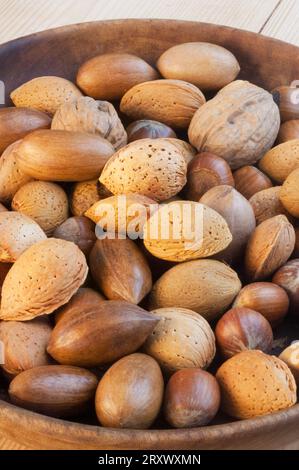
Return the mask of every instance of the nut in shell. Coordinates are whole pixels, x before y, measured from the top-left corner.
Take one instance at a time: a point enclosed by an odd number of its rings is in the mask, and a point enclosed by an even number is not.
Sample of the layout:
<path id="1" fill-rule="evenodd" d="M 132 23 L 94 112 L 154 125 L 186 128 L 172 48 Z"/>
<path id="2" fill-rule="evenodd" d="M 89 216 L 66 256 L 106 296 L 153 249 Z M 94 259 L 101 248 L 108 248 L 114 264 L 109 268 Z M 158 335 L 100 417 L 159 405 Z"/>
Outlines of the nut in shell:
<path id="1" fill-rule="evenodd" d="M 259 168 L 265 173 L 273 180 L 280 184 L 283 183 L 288 176 L 291 172 L 299 167 L 299 139 L 295 139 L 283 143 L 272 148 L 267 152 L 265 154 L 259 163 Z"/>
<path id="2" fill-rule="evenodd" d="M 289 368 L 294 376 L 297 386 L 299 386 L 299 341 L 295 341 L 289 346 L 285 349 L 282 352 L 279 357 L 282 361 L 286 363 Z"/>

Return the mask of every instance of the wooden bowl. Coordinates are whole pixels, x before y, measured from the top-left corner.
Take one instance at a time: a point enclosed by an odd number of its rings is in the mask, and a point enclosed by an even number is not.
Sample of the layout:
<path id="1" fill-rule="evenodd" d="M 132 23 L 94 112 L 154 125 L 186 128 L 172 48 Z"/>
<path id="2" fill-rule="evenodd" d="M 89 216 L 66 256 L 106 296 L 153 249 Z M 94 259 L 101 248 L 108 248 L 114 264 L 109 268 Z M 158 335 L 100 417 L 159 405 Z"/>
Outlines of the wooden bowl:
<path id="1" fill-rule="evenodd" d="M 299 77 L 299 48 L 276 40 L 245 31 L 203 23 L 168 20 L 117 20 L 74 25 L 40 33 L 16 40 L 0 46 L 1 79 L 4 83 L 7 101 L 5 105 L 9 105 L 9 93 L 16 87 L 32 78 L 43 75 L 57 75 L 74 80 L 79 65 L 90 57 L 106 52 L 119 51 L 135 53 L 153 64 L 162 52 L 175 44 L 193 41 L 205 41 L 220 44 L 235 54 L 241 65 L 240 78 L 249 80 L 269 90 L 280 85 L 287 85 Z M 299 449 L 299 404 L 285 411 L 254 419 L 185 430 L 151 430 L 141 431 L 106 429 L 96 426 L 74 423 L 50 418 L 15 407 L 4 400 L 0 401 L 0 447 L 8 449 L 186 449 Z M 292 326 L 281 335 L 285 337 L 291 332 L 299 337 L 298 331 Z"/>

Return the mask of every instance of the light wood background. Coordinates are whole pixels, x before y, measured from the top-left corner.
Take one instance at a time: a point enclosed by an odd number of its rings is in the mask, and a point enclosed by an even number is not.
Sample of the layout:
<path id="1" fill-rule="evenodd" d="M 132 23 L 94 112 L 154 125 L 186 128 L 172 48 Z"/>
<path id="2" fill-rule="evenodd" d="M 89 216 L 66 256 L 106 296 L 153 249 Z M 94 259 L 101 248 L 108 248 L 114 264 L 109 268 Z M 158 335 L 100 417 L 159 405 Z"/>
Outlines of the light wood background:
<path id="1" fill-rule="evenodd" d="M 278 38 L 299 45 L 299 0 L 0 0 L 0 43 L 38 31 L 67 24 L 104 19 L 133 18 L 169 18 L 202 21 L 226 25 L 249 30 Z"/>

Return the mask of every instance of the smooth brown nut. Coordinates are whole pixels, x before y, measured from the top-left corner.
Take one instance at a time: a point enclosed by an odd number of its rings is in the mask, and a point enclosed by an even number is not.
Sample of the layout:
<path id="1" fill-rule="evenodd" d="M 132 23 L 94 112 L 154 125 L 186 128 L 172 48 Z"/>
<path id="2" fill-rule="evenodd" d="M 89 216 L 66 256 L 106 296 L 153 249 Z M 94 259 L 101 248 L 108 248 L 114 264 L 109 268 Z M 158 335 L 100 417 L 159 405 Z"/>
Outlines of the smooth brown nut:
<path id="1" fill-rule="evenodd" d="M 290 86 L 279 86 L 272 91 L 275 101 L 279 105 L 280 114 L 282 122 L 283 122 L 299 118 L 298 90 L 298 88 Z"/>
<path id="2" fill-rule="evenodd" d="M 2 287 L 2 292 L 0 320 L 25 321 L 30 320 L 38 316 L 51 313 L 61 306 L 67 303 L 86 279 L 88 271 L 85 256 L 74 243 L 51 238 L 38 243 L 27 249 L 18 259 L 8 273 Z"/>
<path id="3" fill-rule="evenodd" d="M 293 376 L 290 370 L 285 363 L 276 357 L 267 355 L 260 351 L 249 350 L 240 353 L 227 360 L 218 370 L 216 376 L 221 389 L 221 409 L 230 416 L 240 419 L 245 419 L 268 414 L 288 408 L 295 404 L 297 400 L 296 393 L 296 384 Z"/>
<path id="4" fill-rule="evenodd" d="M 289 261 L 276 272 L 272 280 L 276 284 L 280 286 L 285 289 L 289 297 L 290 303 L 290 309 L 291 313 L 298 316 L 299 312 L 299 259 L 294 259 Z"/>
<path id="5" fill-rule="evenodd" d="M 2 366 L 6 373 L 14 376 L 25 370 L 51 363 L 51 359 L 46 352 L 46 348 L 51 334 L 52 328 L 49 322 L 43 318 L 39 318 L 34 320 L 26 322 L 16 322 L 12 321 L 8 322 L 4 321 L 0 322 L 0 338 L 4 347 L 4 363 Z"/>
<path id="6" fill-rule="evenodd" d="M 132 87 L 137 84 L 158 78 L 158 72 L 141 58 L 131 54 L 121 53 L 108 53 L 93 57 L 80 66 L 77 77 L 77 84 L 84 92 L 87 95 L 97 99 L 110 100 L 118 100 Z"/>
<path id="7" fill-rule="evenodd" d="M 0 156 L 5 149 L 13 143 L 24 137 L 31 132 L 37 129 L 46 129 L 50 127 L 51 123 L 50 117 L 46 114 L 36 109 L 24 108 L 18 108 L 11 107 L 0 109 Z"/>
<path id="8" fill-rule="evenodd" d="M 100 289 L 109 300 L 124 300 L 138 305 L 144 297 L 151 291 L 152 285 L 152 275 L 146 259 L 144 255 L 132 240 L 128 239 L 106 239 L 97 240 L 90 254 L 89 263 L 92 277 Z"/>
<path id="9" fill-rule="evenodd" d="M 294 170 L 299 167 L 299 139 L 295 139 L 283 143 L 274 147 L 265 154 L 259 163 L 259 168 L 265 173 L 272 179 L 279 183 L 283 183 L 290 173 Z"/>
<path id="10" fill-rule="evenodd" d="M 228 246 L 232 240 L 232 236 L 227 223 L 223 217 L 216 211 L 200 203 L 192 201 L 175 201 L 171 203 L 160 205 L 160 207 L 146 222 L 144 228 L 144 245 L 149 252 L 156 257 L 164 260 L 177 262 L 186 261 L 199 258 L 205 258 L 220 252 Z M 168 222 L 168 229 L 166 233 L 165 227 Z M 199 231 L 196 227 L 200 227 Z"/>
<path id="11" fill-rule="evenodd" d="M 278 134 L 280 123 L 279 109 L 273 100 L 272 95 L 262 88 L 245 81 L 238 80 L 227 85 L 212 99 L 198 109 L 192 119 L 188 132 L 190 143 L 200 152 L 211 152 L 225 159 L 232 169 L 236 169 L 246 165 L 254 164 L 271 148 Z"/>
<path id="12" fill-rule="evenodd" d="M 201 316 L 197 313 L 189 309 L 172 307 L 170 308 L 162 308 L 151 311 L 152 314 L 160 319 L 159 321 L 147 339 L 143 347 L 144 352 L 155 358 L 163 369 L 169 374 L 181 369 L 196 367 L 205 369 L 211 364 L 216 352 L 215 336 L 208 322 Z"/>
<path id="13" fill-rule="evenodd" d="M 266 220 L 257 226 L 250 239 L 247 246 L 245 256 L 245 267 L 248 278 L 254 281 L 264 280 L 268 278 L 288 260 L 294 250 L 295 242 L 295 232 L 293 227 L 284 215 L 279 215 Z"/>
<path id="14" fill-rule="evenodd" d="M 284 182 L 281 189 L 279 197 L 281 202 L 287 211 L 294 217 L 299 218 L 299 167 L 290 173 Z"/>
<path id="15" fill-rule="evenodd" d="M 32 133 L 24 138 L 19 148 L 17 162 L 20 170 L 35 179 L 46 181 L 86 181 L 90 179 L 98 178 L 105 164 L 114 152 L 113 146 L 106 140 L 96 135 L 66 131 L 43 130 Z"/>
<path id="16" fill-rule="evenodd" d="M 90 180 L 91 181 L 79 182 L 74 184 L 70 198 L 70 210 L 74 216 L 83 216 L 88 209 L 94 204 L 101 199 L 98 190 L 98 186 L 99 184 L 98 179 Z"/>
<path id="17" fill-rule="evenodd" d="M 299 119 L 295 119 L 293 120 L 287 121 L 281 124 L 277 139 L 277 144 L 280 144 L 294 139 L 298 139 L 299 137 Z"/>
<path id="18" fill-rule="evenodd" d="M 4 203 L 10 204 L 14 196 L 19 189 L 25 184 L 33 180 L 32 178 L 19 169 L 17 162 L 18 156 L 18 150 L 21 143 L 21 139 L 8 147 L 3 153 L 0 159 L 0 200 Z"/>
<path id="19" fill-rule="evenodd" d="M 68 321 L 73 319 L 77 316 L 83 315 L 87 313 L 93 309 L 97 309 L 100 302 L 106 300 L 104 296 L 98 292 L 92 289 L 88 288 L 80 288 L 67 304 L 58 309 L 55 315 L 55 324 L 64 320 Z"/>
<path id="20" fill-rule="evenodd" d="M 87 257 L 96 241 L 95 228 L 95 224 L 90 220 L 86 217 L 82 216 L 80 217 L 71 217 L 66 220 L 59 226 L 55 230 L 52 237 L 65 240 L 70 241 L 76 244 Z"/>
<path id="21" fill-rule="evenodd" d="M 12 263 L 16 261 L 23 252 L 33 245 L 47 238 L 44 232 L 37 223 L 25 215 L 15 212 L 10 212 L 7 211 L 0 213 L 0 263 Z"/>
<path id="22" fill-rule="evenodd" d="M 123 97 L 120 104 L 120 108 L 122 112 L 134 120 L 141 119 L 149 119 L 156 120 L 176 129 L 179 128 L 187 129 L 194 114 L 205 102 L 205 98 L 202 92 L 195 86 L 187 82 L 180 80 L 169 80 L 165 79 L 147 82 L 137 85 L 130 89 Z"/>
<path id="23" fill-rule="evenodd" d="M 158 60 L 157 67 L 164 78 L 184 80 L 193 84 L 204 90 L 218 90 L 234 80 L 240 71 L 240 67 L 234 55 L 228 50 L 218 45 L 205 42 L 191 42 L 177 45 L 176 45 L 165 51 Z"/>
<path id="24" fill-rule="evenodd" d="M 58 185 L 54 183 L 42 181 L 33 181 L 26 184 L 19 189 L 12 200 L 12 209 L 33 219 L 44 231 L 49 236 L 53 234 L 54 230 L 66 220 L 68 216 L 68 199 L 64 190 Z"/>
<path id="25" fill-rule="evenodd" d="M 250 199 L 253 195 L 261 191 L 272 187 L 272 183 L 270 179 L 263 173 L 257 168 L 253 166 L 244 166 L 233 173 L 235 183 L 235 187 L 246 199 Z"/>
<path id="26" fill-rule="evenodd" d="M 23 106 L 36 109 L 53 115 L 59 107 L 65 102 L 71 101 L 83 95 L 78 88 L 70 81 L 60 77 L 50 76 L 43 76 L 31 80 L 25 83 L 13 91 L 10 96 L 15 106 L 19 107 Z"/>
<path id="27" fill-rule="evenodd" d="M 181 151 L 175 145 L 164 139 L 144 139 L 130 143 L 116 153 L 108 161 L 104 168 L 100 177 L 100 182 L 114 194 L 117 195 L 133 193 L 141 194 L 158 201 L 166 200 L 179 193 L 186 183 L 187 164 Z"/>
<path id="28" fill-rule="evenodd" d="M 295 379 L 297 386 L 299 386 L 299 341 L 295 341 L 282 352 L 279 357 L 283 362 L 285 362 L 291 371 Z"/>
<path id="29" fill-rule="evenodd" d="M 87 367 L 94 367 L 111 363 L 126 355 L 134 352 L 139 349 L 160 319 L 152 315 L 143 309 L 131 303 L 122 301 L 99 301 L 97 306 L 93 303 L 74 315 L 69 314 L 57 323 L 52 333 L 47 350 L 50 355 L 59 363 Z"/>
<path id="30" fill-rule="evenodd" d="M 164 401 L 164 415 L 166 420 L 172 427 L 179 428 L 188 428 L 207 425 L 214 417 L 217 413 L 220 405 L 220 388 L 214 376 L 206 371 L 196 368 L 190 369 L 182 369 L 171 376 L 166 387 Z"/>
<path id="31" fill-rule="evenodd" d="M 131 142 L 142 139 L 147 138 L 155 139 L 156 138 L 176 138 L 175 132 L 168 126 L 160 122 L 152 120 L 145 119 L 143 120 L 139 120 L 131 123 L 127 128 L 128 142 Z"/>
<path id="32" fill-rule="evenodd" d="M 202 152 L 192 159 L 188 167 L 187 176 L 187 184 L 185 188 L 187 199 L 197 201 L 211 188 L 220 185 L 227 185 L 234 186 L 234 180 L 229 166 L 225 160 L 218 156 L 207 152 Z"/>
<path id="33" fill-rule="evenodd" d="M 283 205 L 280 200 L 281 186 L 276 186 L 260 191 L 254 194 L 249 200 L 254 212 L 256 219 L 258 225 L 265 220 L 266 220 L 277 215 L 286 215 L 292 223 L 292 218 Z"/>
<path id="34" fill-rule="evenodd" d="M 220 214 L 224 218 L 227 223 L 232 236 L 232 240 L 228 247 L 215 256 L 218 259 L 222 259 L 229 263 L 238 261 L 242 256 L 245 250 L 248 241 L 256 226 L 254 214 L 251 206 L 247 200 L 237 191 L 231 186 L 222 185 L 220 186 L 216 186 L 205 193 L 200 200 L 200 202 L 211 208 Z"/>
<path id="35" fill-rule="evenodd" d="M 273 327 L 279 325 L 287 313 L 289 308 L 289 299 L 285 290 L 272 282 L 257 282 L 246 285 L 242 288 L 235 300 L 232 307 L 248 308 L 257 311 L 265 317 Z"/>
<path id="36" fill-rule="evenodd" d="M 180 307 L 189 309 L 198 313 L 210 321 L 220 316 L 231 304 L 241 288 L 241 283 L 236 272 L 225 264 L 215 260 L 207 259 L 186 262 L 176 265 L 164 273 L 155 284 L 151 293 L 149 301 L 151 309 L 156 309 L 164 307 Z"/>
<path id="37" fill-rule="evenodd" d="M 116 150 L 127 144 L 127 134 L 119 117 L 113 105 L 106 101 L 96 101 L 92 98 L 88 97 L 82 97 L 65 103 L 56 111 L 52 121 L 51 129 L 58 130 L 62 130 L 95 134 L 108 140 Z"/>
<path id="38" fill-rule="evenodd" d="M 76 367 L 56 365 L 50 365 L 37 367 L 23 372 L 13 379 L 9 387 L 9 395 L 12 403 L 23 408 L 51 416 L 58 417 L 64 417 L 78 415 L 85 411 L 87 405 L 93 399 L 98 382 L 97 378 L 94 374 L 87 370 Z"/>
<path id="39" fill-rule="evenodd" d="M 227 359 L 245 350 L 260 350 L 264 352 L 268 352 L 272 349 L 273 341 L 273 333 L 269 322 L 262 314 L 252 309 L 241 307 L 237 307 L 231 309 L 222 316 L 218 322 L 215 331 L 216 338 L 219 349 L 223 357 Z"/>

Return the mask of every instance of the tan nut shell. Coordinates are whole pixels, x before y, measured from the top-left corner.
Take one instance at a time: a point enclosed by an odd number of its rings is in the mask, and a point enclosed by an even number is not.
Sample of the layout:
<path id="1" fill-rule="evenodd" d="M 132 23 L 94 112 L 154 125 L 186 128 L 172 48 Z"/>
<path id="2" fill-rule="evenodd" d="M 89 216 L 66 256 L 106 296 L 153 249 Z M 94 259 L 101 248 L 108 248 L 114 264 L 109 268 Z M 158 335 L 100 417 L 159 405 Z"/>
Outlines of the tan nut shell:
<path id="1" fill-rule="evenodd" d="M 169 142 L 176 146 L 180 151 L 185 159 L 187 166 L 197 153 L 196 149 L 193 147 L 187 142 L 183 140 L 175 138 L 162 138 L 167 142 Z"/>
<path id="2" fill-rule="evenodd" d="M 52 238 L 35 244 L 23 253 L 14 264 L 6 277 L 2 287 L 2 296 L 0 316 L 1 320 L 22 321 L 30 320 L 38 316 L 51 313 L 61 306 L 66 304 L 87 278 L 88 268 L 84 254 L 74 243 Z"/>
<path id="3" fill-rule="evenodd" d="M 68 199 L 66 194 L 60 186 L 54 183 L 39 181 L 34 181 L 28 183 L 18 190 L 13 199 L 12 204 L 12 209 L 28 216 L 40 225 L 47 235 L 50 235 L 54 232 L 55 228 L 62 224 L 68 217 Z"/>
<path id="4" fill-rule="evenodd" d="M 208 322 L 201 316 L 197 313 L 189 309 L 172 307 L 174 308 L 162 308 L 152 311 L 151 313 L 161 318 L 146 341 L 143 348 L 145 352 L 156 359 L 163 369 L 170 373 L 181 369 L 194 367 L 203 368 L 207 368 L 214 358 L 216 351 L 215 336 Z"/>
<path id="5" fill-rule="evenodd" d="M 20 140 L 10 145 L 6 150 L 5 150 L 0 159 L 0 201 L 4 203 L 11 203 L 12 200 L 16 192 L 25 184 L 33 180 L 32 178 L 22 171 L 18 166 L 17 162 L 18 154 L 18 150 L 22 140 Z"/>
<path id="6" fill-rule="evenodd" d="M 242 352 L 227 360 L 218 370 L 216 376 L 221 389 L 222 407 L 223 411 L 233 417 L 243 419 L 251 418 L 257 416 L 268 414 L 290 407 L 296 403 L 296 384 L 293 376 L 290 370 L 285 363 L 276 357 L 264 354 L 261 351 L 251 350 Z"/>
<path id="7" fill-rule="evenodd" d="M 53 118 L 51 128 L 55 130 L 62 130 L 80 132 L 85 132 L 98 135 L 108 140 L 116 150 L 127 144 L 127 134 L 119 117 L 113 105 L 106 101 L 96 101 L 92 98 L 88 97 L 81 97 L 73 101 L 64 103 L 57 111 Z"/>
<path id="8" fill-rule="evenodd" d="M 253 281 L 257 281 L 266 279 L 270 276 L 289 259 L 294 249 L 295 243 L 295 232 L 292 225 L 284 215 L 278 215 L 262 222 L 254 231 L 247 245 L 245 257 L 245 267 L 248 277 Z"/>
<path id="9" fill-rule="evenodd" d="M 280 194 L 280 200 L 287 211 L 292 215 L 297 218 L 299 218 L 299 166 L 297 169 L 291 172 L 284 182 Z"/>
<path id="10" fill-rule="evenodd" d="M 280 117 L 278 108 L 269 92 L 246 81 L 237 80 L 224 87 L 215 97 L 199 108 L 193 117 L 188 132 L 190 143 L 200 152 L 206 151 L 220 156 L 226 160 L 233 169 L 252 164 L 259 160 L 273 144 L 278 133 L 280 122 Z"/>
<path id="11" fill-rule="evenodd" d="M 165 272 L 155 284 L 149 298 L 150 309 L 155 309 L 165 307 L 180 307 L 192 310 L 200 314 L 209 321 L 219 317 L 229 306 L 237 295 L 241 288 L 241 283 L 236 272 L 225 264 L 216 260 L 205 259 L 182 263 L 177 265 Z"/>
<path id="12" fill-rule="evenodd" d="M 136 193 L 141 194 L 155 200 L 166 200 L 179 193 L 186 183 L 186 177 L 187 167 L 186 162 L 180 150 L 173 144 L 162 139 L 142 139 L 131 143 L 116 153 L 109 159 L 104 168 L 100 177 L 100 182 L 106 186 L 112 193 L 117 195 L 121 194 Z"/>
<path id="13" fill-rule="evenodd" d="M 148 219 L 144 227 L 144 245 L 151 254 L 158 258 L 176 262 L 208 257 L 213 255 L 225 249 L 232 242 L 232 236 L 226 221 L 219 213 L 205 205 L 192 201 L 175 201 L 171 203 L 161 205 L 158 211 Z M 169 237 L 165 238 L 164 234 L 165 222 L 169 217 Z M 192 239 L 185 238 L 185 233 L 190 225 Z M 185 210 L 188 211 L 188 222 Z"/>
<path id="14" fill-rule="evenodd" d="M 64 103 L 72 100 L 83 95 L 78 88 L 70 81 L 60 77 L 52 76 L 43 76 L 31 80 L 22 85 L 11 93 L 11 98 L 15 106 L 20 107 L 29 107 L 44 111 L 50 114 L 54 114 L 59 107 Z"/>
<path id="15" fill-rule="evenodd" d="M 25 215 L 15 212 L 9 212 L 8 211 L 0 213 L 0 262 L 11 263 L 15 262 L 22 253 L 31 246 L 47 238 L 44 232 L 36 222 Z"/>
<path id="16" fill-rule="evenodd" d="M 100 200 L 100 197 L 98 191 L 98 179 L 89 181 L 76 183 L 74 184 L 70 199 L 70 210 L 74 216 L 83 216 L 87 210 L 91 208 L 96 202 Z"/>
<path id="17" fill-rule="evenodd" d="M 281 186 L 276 186 L 260 191 L 253 195 L 249 200 L 254 212 L 256 219 L 258 225 L 265 220 L 266 220 L 277 215 L 284 215 L 289 216 L 288 212 L 284 207 L 280 200 Z"/>
<path id="18" fill-rule="evenodd" d="M 299 167 L 299 139 L 294 139 L 281 144 L 274 147 L 265 154 L 259 163 L 259 168 L 271 178 L 279 183 L 283 183 L 289 174 L 295 169 Z"/>
<path id="19" fill-rule="evenodd" d="M 205 103 L 205 98 L 202 92 L 195 86 L 187 82 L 180 80 L 171 80 L 165 79 L 147 82 L 137 85 L 130 89 L 123 97 L 121 101 L 120 108 L 122 112 L 134 120 L 143 119 L 150 119 L 158 121 L 175 128 L 187 128 L 196 110 Z"/>

